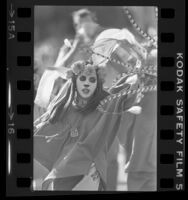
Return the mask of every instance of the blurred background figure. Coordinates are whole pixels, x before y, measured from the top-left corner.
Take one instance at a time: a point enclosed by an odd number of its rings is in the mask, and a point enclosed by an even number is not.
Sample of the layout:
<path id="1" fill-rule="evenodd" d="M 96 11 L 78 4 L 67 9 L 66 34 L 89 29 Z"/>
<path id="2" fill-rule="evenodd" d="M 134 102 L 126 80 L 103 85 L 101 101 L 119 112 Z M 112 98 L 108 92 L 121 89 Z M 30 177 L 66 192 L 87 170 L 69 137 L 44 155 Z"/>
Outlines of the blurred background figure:
<path id="1" fill-rule="evenodd" d="M 36 44 L 34 48 L 34 99 L 36 96 L 40 80 L 43 74 L 48 67 L 53 65 L 54 62 L 55 50 L 56 43 L 55 40 L 46 40 L 46 41 L 39 43 Z M 39 105 L 36 105 L 35 103 L 34 110 L 34 120 L 36 119 L 44 113 L 45 109 Z"/>

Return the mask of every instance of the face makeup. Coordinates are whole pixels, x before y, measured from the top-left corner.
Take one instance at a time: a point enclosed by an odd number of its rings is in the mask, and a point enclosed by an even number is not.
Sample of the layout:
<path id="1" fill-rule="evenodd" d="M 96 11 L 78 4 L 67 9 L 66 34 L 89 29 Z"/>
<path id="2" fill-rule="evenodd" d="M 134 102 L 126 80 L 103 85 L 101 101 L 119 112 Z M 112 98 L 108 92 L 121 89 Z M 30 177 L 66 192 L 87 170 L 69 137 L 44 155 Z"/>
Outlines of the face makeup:
<path id="1" fill-rule="evenodd" d="M 95 91 L 95 90 L 97 86 L 97 78 L 96 71 L 94 70 L 90 70 L 89 74 L 86 70 L 84 71 L 77 77 L 76 82 L 77 90 L 79 94 L 82 98 L 87 99 L 91 97 Z"/>

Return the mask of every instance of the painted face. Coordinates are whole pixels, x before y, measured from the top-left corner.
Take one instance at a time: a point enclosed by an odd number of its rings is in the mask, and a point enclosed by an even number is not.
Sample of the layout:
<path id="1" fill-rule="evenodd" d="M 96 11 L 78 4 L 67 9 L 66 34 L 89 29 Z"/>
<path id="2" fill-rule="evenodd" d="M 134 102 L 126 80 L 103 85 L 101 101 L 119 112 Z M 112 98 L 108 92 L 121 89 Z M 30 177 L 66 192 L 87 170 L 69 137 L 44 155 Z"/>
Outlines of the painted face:
<path id="1" fill-rule="evenodd" d="M 86 99 L 91 97 L 95 91 L 97 86 L 97 78 L 96 71 L 94 70 L 92 70 L 88 73 L 86 70 L 84 71 L 77 77 L 76 82 L 77 90 L 79 94 L 82 98 Z"/>

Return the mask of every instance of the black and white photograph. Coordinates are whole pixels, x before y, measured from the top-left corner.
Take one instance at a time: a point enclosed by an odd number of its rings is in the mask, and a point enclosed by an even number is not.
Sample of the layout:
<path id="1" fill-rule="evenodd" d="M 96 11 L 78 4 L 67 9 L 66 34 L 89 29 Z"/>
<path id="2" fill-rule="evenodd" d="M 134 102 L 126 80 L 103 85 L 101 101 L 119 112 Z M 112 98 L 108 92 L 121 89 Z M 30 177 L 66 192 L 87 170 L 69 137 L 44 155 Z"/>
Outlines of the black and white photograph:
<path id="1" fill-rule="evenodd" d="M 157 79 L 158 31 L 158 8 L 153 6 L 65 6 L 34 5 L 34 66 L 33 133 L 33 180 L 32 187 L 34 191 L 145 191 L 157 191 Z"/>

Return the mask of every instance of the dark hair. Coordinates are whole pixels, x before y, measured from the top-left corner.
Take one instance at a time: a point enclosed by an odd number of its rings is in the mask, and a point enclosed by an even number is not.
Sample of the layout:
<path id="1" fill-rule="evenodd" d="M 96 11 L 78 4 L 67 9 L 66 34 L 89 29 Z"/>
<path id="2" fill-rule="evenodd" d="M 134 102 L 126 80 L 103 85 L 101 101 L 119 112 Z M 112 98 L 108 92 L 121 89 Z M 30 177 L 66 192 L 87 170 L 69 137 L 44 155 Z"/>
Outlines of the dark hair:
<path id="1" fill-rule="evenodd" d="M 97 81 L 97 86 L 94 93 L 93 92 L 92 99 L 91 97 L 87 104 L 84 108 L 80 108 L 80 111 L 84 113 L 85 114 L 93 111 L 97 107 L 99 103 L 108 93 L 103 90 L 103 82 L 101 78 L 99 77 L 98 70 L 100 69 L 96 69 Z M 75 82 L 74 84 L 76 84 L 76 79 L 75 79 L 74 83 Z"/>
<path id="2" fill-rule="evenodd" d="M 73 20 L 75 23 L 76 18 L 78 21 L 82 18 L 86 18 L 84 17 L 90 16 L 91 17 L 93 21 L 97 21 L 96 16 L 94 13 L 89 10 L 85 8 L 83 9 L 81 9 L 77 11 L 74 11 L 72 14 Z"/>
<path id="3" fill-rule="evenodd" d="M 77 91 L 76 84 L 77 75 L 73 74 L 75 75 L 71 78 L 69 85 L 65 86 L 64 90 L 62 90 L 59 92 L 64 94 L 60 95 L 62 94 L 58 94 L 58 96 L 54 102 L 54 105 L 51 106 L 51 110 L 49 118 L 49 122 L 53 124 L 60 120 L 65 116 L 68 109 L 71 106 L 74 99 Z M 92 94 L 93 98 L 90 98 L 90 99 L 87 104 L 84 108 L 78 107 L 77 108 L 78 110 L 84 114 L 90 113 L 91 112 L 95 110 L 101 100 L 105 98 L 109 93 L 103 90 L 103 81 L 99 78 L 98 69 L 96 69 L 97 79 L 97 86 L 93 95 Z"/>

